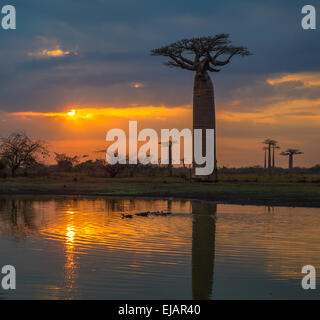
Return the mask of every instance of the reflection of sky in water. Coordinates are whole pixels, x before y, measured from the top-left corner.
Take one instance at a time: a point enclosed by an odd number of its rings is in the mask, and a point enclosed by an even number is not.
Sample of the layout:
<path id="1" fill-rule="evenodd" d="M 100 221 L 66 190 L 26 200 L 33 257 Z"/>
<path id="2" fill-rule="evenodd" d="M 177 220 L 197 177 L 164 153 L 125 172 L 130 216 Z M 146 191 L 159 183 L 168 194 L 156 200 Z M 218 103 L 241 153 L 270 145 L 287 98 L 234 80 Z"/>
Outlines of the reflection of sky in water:
<path id="1" fill-rule="evenodd" d="M 0 265 L 13 264 L 17 269 L 17 291 L 8 293 L 0 290 L 0 298 L 55 298 L 140 299 L 240 298 L 320 298 L 320 293 L 303 291 L 300 286 L 302 266 L 308 264 L 320 267 L 320 256 L 318 252 L 320 220 L 320 209 L 296 208 L 270 208 L 250 206 L 223 205 L 177 200 L 166 200 L 86 199 L 70 198 L 34 201 L 12 198 L 0 201 Z M 173 212 L 169 217 L 151 216 L 147 218 L 135 216 L 131 219 L 122 219 L 121 214 L 160 210 Z"/>

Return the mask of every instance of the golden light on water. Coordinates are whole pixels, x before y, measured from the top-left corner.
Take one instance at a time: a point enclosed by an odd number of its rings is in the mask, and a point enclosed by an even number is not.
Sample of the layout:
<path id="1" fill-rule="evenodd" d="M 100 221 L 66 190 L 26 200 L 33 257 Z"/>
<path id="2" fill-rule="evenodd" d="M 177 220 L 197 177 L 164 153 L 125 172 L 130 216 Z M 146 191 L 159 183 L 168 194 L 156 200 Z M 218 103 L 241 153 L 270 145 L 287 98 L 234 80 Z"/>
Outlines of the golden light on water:
<path id="1" fill-rule="evenodd" d="M 71 227 L 67 227 L 66 237 L 67 239 L 67 243 L 72 244 L 73 244 L 75 234 L 74 230 L 74 226 L 69 226 Z"/>
<path id="2" fill-rule="evenodd" d="M 16 238 L 21 233 L 20 239 L 34 239 L 41 253 L 53 262 L 61 281 L 55 286 L 45 286 L 45 295 L 72 299 L 79 298 L 86 293 L 87 287 L 102 281 L 107 288 L 115 289 L 115 294 L 122 293 L 124 281 L 135 288 L 137 280 L 140 286 L 146 277 L 153 276 L 156 282 L 160 275 L 170 281 L 182 277 L 191 277 L 190 273 L 185 273 L 187 265 L 192 268 L 193 292 L 210 294 L 212 286 L 219 289 L 219 282 L 227 273 L 221 273 L 221 266 L 226 266 L 226 272 L 247 280 L 252 289 L 256 290 L 256 285 L 252 285 L 252 272 L 259 277 L 260 284 L 267 284 L 271 281 L 291 284 L 301 281 L 301 266 L 308 264 L 318 265 L 320 260 L 317 244 L 319 243 L 319 210 L 312 208 L 294 208 L 278 207 L 274 208 L 231 205 L 218 205 L 196 202 L 175 200 L 111 199 L 57 199 L 45 201 L 16 202 L 8 201 L 0 211 L 5 218 L 0 223 L 0 233 Z M 147 218 L 135 216 L 131 219 L 122 219 L 122 213 L 133 214 L 148 211 L 172 211 L 172 216 L 165 217 L 151 216 Z M 104 288 L 97 286 L 90 294 L 100 292 Z M 12 213 L 4 215 L 4 211 L 16 213 L 17 217 L 12 222 Z M 31 267 L 35 269 L 39 266 L 31 259 Z M 198 259 L 199 255 L 208 261 L 203 263 Z M 210 281 L 202 282 L 204 274 Z M 215 271 L 213 276 L 214 264 L 220 266 Z M 20 228 L 27 223 L 29 228 Z M 267 290 L 263 289 L 260 293 L 264 295 Z"/>

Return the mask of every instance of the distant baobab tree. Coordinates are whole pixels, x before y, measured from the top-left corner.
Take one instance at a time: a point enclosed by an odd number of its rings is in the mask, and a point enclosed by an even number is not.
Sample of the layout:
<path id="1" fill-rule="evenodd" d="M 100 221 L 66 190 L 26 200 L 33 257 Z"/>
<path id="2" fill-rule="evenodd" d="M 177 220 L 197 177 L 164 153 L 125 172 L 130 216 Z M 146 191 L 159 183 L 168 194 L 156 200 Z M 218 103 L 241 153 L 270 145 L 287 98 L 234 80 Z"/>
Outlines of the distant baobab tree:
<path id="1" fill-rule="evenodd" d="M 265 169 L 266 167 L 266 151 L 268 151 L 268 161 L 267 161 L 269 170 L 270 168 L 275 168 L 275 149 L 279 149 L 280 148 L 277 141 L 273 140 L 268 138 L 269 139 L 264 140 L 262 143 L 266 145 L 263 149 L 264 151 L 265 149 Z"/>
<path id="2" fill-rule="evenodd" d="M 228 34 L 219 34 L 214 36 L 184 39 L 163 47 L 157 49 L 151 50 L 151 55 L 156 56 L 164 56 L 171 59 L 164 64 L 170 67 L 175 67 L 195 72 L 193 98 L 193 129 L 203 129 L 202 144 L 203 153 L 206 153 L 206 142 L 205 129 L 211 129 L 216 129 L 214 93 L 213 85 L 208 72 L 219 72 L 220 68 L 228 64 L 234 56 L 238 55 L 243 56 L 249 56 L 251 53 L 243 46 L 232 46 Z M 214 143 L 214 171 L 207 179 L 211 181 L 218 181 L 217 171 L 216 150 L 216 130 L 215 130 Z"/>
<path id="3" fill-rule="evenodd" d="M 168 166 L 170 178 L 173 174 L 173 170 L 172 153 L 172 145 L 177 143 L 177 141 L 173 141 L 170 138 L 168 142 L 160 142 L 159 144 L 163 146 L 168 146 Z"/>
<path id="4" fill-rule="evenodd" d="M 288 149 L 280 154 L 283 156 L 289 156 L 289 163 L 288 168 L 291 169 L 293 168 L 293 156 L 296 155 L 302 154 L 304 153 L 297 149 Z"/>
<path id="5" fill-rule="evenodd" d="M 280 146 L 279 146 L 277 141 L 273 140 L 272 143 L 272 148 L 273 152 L 272 157 L 272 168 L 275 168 L 275 149 L 280 149 Z"/>
<path id="6" fill-rule="evenodd" d="M 266 145 L 266 149 L 268 150 L 268 157 L 267 166 L 270 170 L 271 166 L 271 149 L 272 141 L 271 139 L 267 139 L 262 142 L 262 143 Z"/>
<path id="7" fill-rule="evenodd" d="M 269 147 L 265 146 L 261 149 L 264 151 L 264 169 L 268 168 L 267 167 L 267 152 L 268 148 Z"/>

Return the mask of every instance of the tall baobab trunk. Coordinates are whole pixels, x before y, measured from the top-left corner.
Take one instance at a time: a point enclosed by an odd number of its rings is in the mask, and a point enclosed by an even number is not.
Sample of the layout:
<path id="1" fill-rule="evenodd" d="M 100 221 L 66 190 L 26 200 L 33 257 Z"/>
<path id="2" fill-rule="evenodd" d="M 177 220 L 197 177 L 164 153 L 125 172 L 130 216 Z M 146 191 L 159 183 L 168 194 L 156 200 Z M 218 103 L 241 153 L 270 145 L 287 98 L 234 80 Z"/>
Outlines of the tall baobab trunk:
<path id="1" fill-rule="evenodd" d="M 218 181 L 217 169 L 216 150 L 216 133 L 215 112 L 214 91 L 212 82 L 207 72 L 202 73 L 197 73 L 194 80 L 193 103 L 193 129 L 202 129 L 202 151 L 203 155 L 206 155 L 206 129 L 214 129 L 214 169 L 212 174 L 208 176 L 205 176 L 205 179 L 211 181 Z M 196 165 L 194 162 L 194 168 Z"/>
<path id="2" fill-rule="evenodd" d="M 169 143 L 169 149 L 168 147 L 169 151 L 169 162 L 168 166 L 169 170 L 169 176 L 172 177 L 173 173 L 172 158 L 172 141 L 170 138 Z"/>
<path id="3" fill-rule="evenodd" d="M 289 154 L 289 169 L 292 169 L 293 167 L 293 154 Z"/>
<path id="4" fill-rule="evenodd" d="M 272 168 L 276 167 L 275 166 L 275 145 L 272 145 L 272 152 L 273 150 L 272 159 Z"/>
<path id="5" fill-rule="evenodd" d="M 270 170 L 271 166 L 271 144 L 269 144 L 268 147 L 268 167 Z"/>
<path id="6" fill-rule="evenodd" d="M 265 150 L 264 157 L 264 169 L 266 169 L 267 161 L 267 150 L 265 147 L 264 152 Z"/>

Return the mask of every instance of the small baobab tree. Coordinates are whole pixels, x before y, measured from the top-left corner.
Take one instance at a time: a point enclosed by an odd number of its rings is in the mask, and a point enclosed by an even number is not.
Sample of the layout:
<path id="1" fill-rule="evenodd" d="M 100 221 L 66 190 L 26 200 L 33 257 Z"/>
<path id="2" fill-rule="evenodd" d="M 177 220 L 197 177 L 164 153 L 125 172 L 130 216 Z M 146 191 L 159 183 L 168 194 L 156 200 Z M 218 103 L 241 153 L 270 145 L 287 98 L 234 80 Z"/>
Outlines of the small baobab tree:
<path id="1" fill-rule="evenodd" d="M 6 137 L 2 137 L 0 140 L 0 156 L 7 164 L 11 171 L 12 176 L 15 176 L 16 172 L 19 168 L 27 168 L 32 166 L 36 164 L 39 158 L 46 158 L 49 154 L 45 142 L 38 140 L 33 140 L 29 137 L 23 132 L 17 132 L 13 133 Z"/>
<path id="2" fill-rule="evenodd" d="M 202 153 L 206 154 L 206 129 L 214 129 L 214 169 L 213 174 L 208 177 L 208 180 L 214 181 L 218 181 L 217 172 L 216 149 L 216 131 L 215 106 L 213 85 L 208 72 L 219 72 L 220 68 L 230 63 L 231 59 L 236 56 L 247 56 L 251 54 L 244 46 L 232 46 L 228 34 L 219 34 L 214 36 L 184 39 L 163 47 L 157 49 L 151 50 L 151 55 L 156 56 L 164 56 L 169 58 L 165 65 L 195 72 L 193 96 L 193 129 L 201 129 L 204 131 L 202 137 Z"/>
<path id="3" fill-rule="evenodd" d="M 291 169 L 293 168 L 293 156 L 296 155 L 302 154 L 304 153 L 297 149 L 288 149 L 280 154 L 283 156 L 289 156 L 289 163 L 288 168 Z"/>

